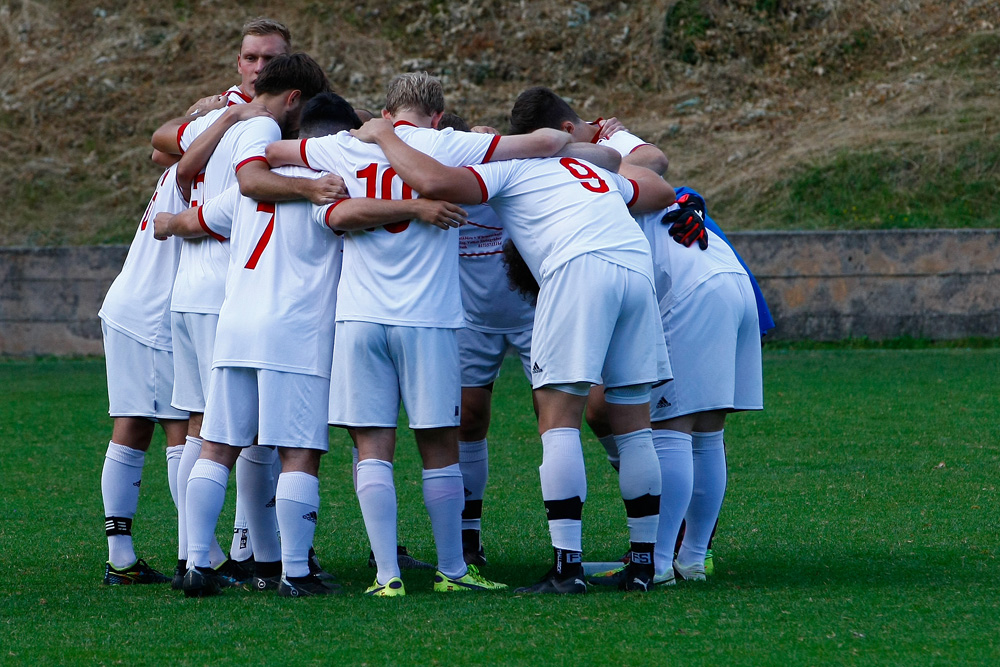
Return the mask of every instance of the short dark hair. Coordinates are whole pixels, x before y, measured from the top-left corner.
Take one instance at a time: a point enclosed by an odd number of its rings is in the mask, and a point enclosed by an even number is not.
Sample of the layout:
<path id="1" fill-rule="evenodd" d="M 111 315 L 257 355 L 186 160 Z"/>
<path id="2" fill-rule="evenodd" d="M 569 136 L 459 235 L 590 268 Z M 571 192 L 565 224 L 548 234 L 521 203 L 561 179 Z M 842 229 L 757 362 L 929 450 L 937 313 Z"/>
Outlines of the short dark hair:
<path id="1" fill-rule="evenodd" d="M 438 124 L 437 129 L 453 128 L 458 131 L 468 132 L 470 131 L 470 127 L 466 121 L 461 117 L 455 114 L 446 112 L 442 116 Z"/>
<path id="2" fill-rule="evenodd" d="M 331 92 L 315 95 L 303 108 L 300 120 L 299 136 L 303 138 L 316 137 L 337 133 L 344 130 L 361 128 L 361 121 L 352 106 L 343 97 Z"/>
<path id="3" fill-rule="evenodd" d="M 548 128 L 559 129 L 561 124 L 566 121 L 577 123 L 583 122 L 566 101 L 549 88 L 539 86 L 527 89 L 518 96 L 511 110 L 511 134 L 525 134 L 540 128 Z"/>
<path id="4" fill-rule="evenodd" d="M 300 90 L 303 101 L 307 101 L 318 94 L 330 91 L 329 81 L 321 68 L 308 54 L 300 53 L 277 55 L 265 65 L 255 83 L 255 95 L 277 95 L 290 90 Z"/>

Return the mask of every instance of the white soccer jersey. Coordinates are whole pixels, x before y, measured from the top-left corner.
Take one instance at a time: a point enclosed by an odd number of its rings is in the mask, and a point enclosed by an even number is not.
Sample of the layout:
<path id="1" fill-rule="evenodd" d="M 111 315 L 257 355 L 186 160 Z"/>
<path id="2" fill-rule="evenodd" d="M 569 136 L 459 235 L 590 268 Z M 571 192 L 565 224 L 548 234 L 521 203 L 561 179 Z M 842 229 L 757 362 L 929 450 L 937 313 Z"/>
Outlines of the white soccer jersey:
<path id="1" fill-rule="evenodd" d="M 468 223 L 459 228 L 459 267 L 462 301 L 466 317 L 465 328 L 488 333 L 513 333 L 531 329 L 534 317 L 534 307 L 519 293 L 509 287 L 502 252 L 503 245 L 508 237 L 499 219 L 488 205 L 465 206 L 468 216 Z"/>
<path id="2" fill-rule="evenodd" d="M 595 139 L 594 143 L 612 148 L 618 152 L 624 157 L 628 156 L 638 148 L 650 144 L 637 136 L 625 130 L 621 130 L 606 138 L 600 138 L 600 134 L 595 135 Z"/>
<path id="3" fill-rule="evenodd" d="M 227 100 L 226 107 L 238 104 L 242 104 L 250 102 L 253 98 L 245 94 L 238 85 L 234 85 L 227 90 L 223 95 Z"/>
<path id="4" fill-rule="evenodd" d="M 582 160 L 564 157 L 524 160 L 513 160 L 469 167 L 478 177 L 483 197 L 497 213 L 539 284 L 556 268 L 573 258 L 588 253 L 639 272 L 653 280 L 649 244 L 627 210 L 626 202 L 630 205 L 637 197 L 637 184 Z"/>
<path id="5" fill-rule="evenodd" d="M 686 247 L 673 240 L 669 233 L 669 225 L 661 223 L 661 219 L 666 212 L 677 209 L 678 205 L 674 204 L 666 209 L 641 215 L 636 218 L 647 238 L 653 253 L 654 270 L 654 284 L 662 315 L 712 276 L 722 273 L 735 273 L 747 275 L 730 246 L 710 230 L 705 229 L 709 237 L 708 248 L 704 251 L 695 246 Z"/>
<path id="6" fill-rule="evenodd" d="M 210 111 L 200 117 L 181 125 L 178 130 L 177 141 L 182 155 L 187 151 L 196 138 L 225 112 L 225 108 Z M 191 206 L 199 206 L 204 200 L 201 190 L 205 179 L 205 173 L 203 169 L 192 181 L 190 186 L 191 198 Z"/>
<path id="7" fill-rule="evenodd" d="M 246 367 L 330 377 L 332 358 L 337 284 L 341 272 L 342 239 L 313 216 L 313 207 L 306 199 L 275 203 L 258 202 L 241 195 L 237 184 L 221 195 L 206 202 L 199 211 L 201 223 L 214 234 L 231 236 L 232 259 L 226 281 L 226 297 L 220 312 L 212 367 Z M 275 171 L 286 176 L 317 178 L 321 173 L 299 167 L 285 167 Z"/>
<path id="8" fill-rule="evenodd" d="M 180 312 L 218 313 L 225 295 L 225 280 L 229 265 L 230 251 L 228 240 L 220 235 L 185 241 L 174 289 L 172 311 Z M 265 160 L 265 149 L 268 144 L 281 138 L 280 128 L 274 120 L 268 117 L 256 117 L 237 123 L 227 130 L 207 163 L 200 196 L 206 201 L 224 192 L 230 187 L 238 183 L 236 173 L 244 165 L 255 160 Z M 201 131 L 213 121 L 207 115 Z M 191 126 L 202 123 L 200 119 L 192 122 Z"/>
<path id="9" fill-rule="evenodd" d="M 173 237 L 163 241 L 154 240 L 153 220 L 159 212 L 178 213 L 188 207 L 176 181 L 176 164 L 166 170 L 160 178 L 135 234 L 122 270 L 109 289 L 98 316 L 109 326 L 148 346 L 163 350 L 171 350 L 170 307 L 172 288 L 181 250 L 181 240 Z"/>
<path id="10" fill-rule="evenodd" d="M 338 296 L 337 321 L 364 321 L 397 326 L 456 328 L 464 326 L 458 271 L 458 229 L 444 230 L 419 221 L 401 221 L 369 230 L 349 232 L 345 235 L 343 273 Z M 395 174 L 378 145 L 362 143 L 346 131 L 336 135 L 302 140 L 301 153 L 309 167 L 339 174 L 345 180 L 350 196 L 386 199 L 407 199 L 419 196 Z M 450 166 L 469 165 L 487 161 L 499 140 L 497 136 L 416 127 L 406 123 L 397 123 L 396 133 L 408 144 Z M 337 203 L 323 208 L 324 216 Z"/>

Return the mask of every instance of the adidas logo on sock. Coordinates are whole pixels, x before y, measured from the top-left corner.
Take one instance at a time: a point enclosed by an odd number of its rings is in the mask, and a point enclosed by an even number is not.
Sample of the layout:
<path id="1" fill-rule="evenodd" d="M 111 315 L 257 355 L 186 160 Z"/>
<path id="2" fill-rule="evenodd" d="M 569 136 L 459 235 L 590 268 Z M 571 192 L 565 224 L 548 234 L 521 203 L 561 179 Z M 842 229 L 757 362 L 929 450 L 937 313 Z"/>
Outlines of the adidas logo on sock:
<path id="1" fill-rule="evenodd" d="M 276 506 L 276 501 L 275 497 L 271 497 L 273 498 L 265 505 L 265 508 L 271 508 Z"/>
<path id="2" fill-rule="evenodd" d="M 316 524 L 318 519 L 317 512 L 311 511 L 306 514 L 302 515 L 302 518 L 315 524 Z"/>
<path id="3" fill-rule="evenodd" d="M 134 482 L 133 485 L 135 487 L 141 487 L 141 480 Z"/>
<path id="4" fill-rule="evenodd" d="M 660 409 L 672 406 L 671 404 L 665 397 L 661 397 L 655 406 Z"/>
<path id="5" fill-rule="evenodd" d="M 543 372 L 542 371 L 542 370 L 537 363 L 534 363 L 532 368 L 531 370 L 532 374 L 539 373 Z"/>

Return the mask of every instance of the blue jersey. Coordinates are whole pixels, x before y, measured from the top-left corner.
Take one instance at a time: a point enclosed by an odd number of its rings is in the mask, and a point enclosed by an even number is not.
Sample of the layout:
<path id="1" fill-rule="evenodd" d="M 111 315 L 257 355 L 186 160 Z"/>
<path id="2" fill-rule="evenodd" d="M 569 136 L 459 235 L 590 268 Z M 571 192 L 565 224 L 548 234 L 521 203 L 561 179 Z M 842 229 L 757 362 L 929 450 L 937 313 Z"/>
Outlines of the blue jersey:
<path id="1" fill-rule="evenodd" d="M 761 337 L 776 326 L 768 308 L 766 301 L 752 272 L 721 229 L 708 214 L 706 205 L 705 226 L 725 241 L 732 249 L 738 260 L 748 274 L 754 292 L 758 313 Z M 699 198 L 704 202 L 704 198 L 697 192 L 687 187 L 682 186 L 675 189 L 676 194 L 679 198 L 683 194 L 690 194 Z"/>

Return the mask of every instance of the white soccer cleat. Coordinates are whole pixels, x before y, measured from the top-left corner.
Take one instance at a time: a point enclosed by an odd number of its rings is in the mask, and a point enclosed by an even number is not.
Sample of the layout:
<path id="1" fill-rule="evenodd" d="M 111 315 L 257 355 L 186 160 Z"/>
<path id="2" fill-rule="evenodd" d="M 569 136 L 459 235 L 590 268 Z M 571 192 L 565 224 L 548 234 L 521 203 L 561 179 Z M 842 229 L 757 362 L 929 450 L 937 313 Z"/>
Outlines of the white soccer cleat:
<path id="1" fill-rule="evenodd" d="M 681 564 L 676 560 L 674 560 L 673 567 L 676 576 L 685 581 L 705 581 L 706 577 L 704 563 L 697 563 L 687 566 Z"/>

